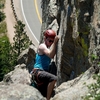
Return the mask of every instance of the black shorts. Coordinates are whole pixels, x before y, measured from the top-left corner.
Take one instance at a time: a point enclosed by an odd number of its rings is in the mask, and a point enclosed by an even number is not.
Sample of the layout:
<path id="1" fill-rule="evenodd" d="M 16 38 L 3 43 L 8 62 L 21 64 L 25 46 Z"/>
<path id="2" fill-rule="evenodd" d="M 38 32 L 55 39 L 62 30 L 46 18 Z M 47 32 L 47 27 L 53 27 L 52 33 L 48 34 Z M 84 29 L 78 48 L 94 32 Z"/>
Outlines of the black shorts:
<path id="1" fill-rule="evenodd" d="M 57 81 L 57 76 L 54 75 L 48 72 L 44 71 L 40 71 L 38 77 L 39 81 L 43 82 L 44 83 L 48 82 L 47 83 L 54 81 L 54 80 Z"/>
<path id="2" fill-rule="evenodd" d="M 38 73 L 37 77 L 40 83 L 44 83 L 43 84 L 38 86 L 38 90 L 42 93 L 42 95 L 46 97 L 47 91 L 47 87 L 49 83 L 55 80 L 56 82 L 57 80 L 57 76 L 54 75 L 48 72 L 44 71 L 39 71 L 38 69 L 37 75 Z"/>

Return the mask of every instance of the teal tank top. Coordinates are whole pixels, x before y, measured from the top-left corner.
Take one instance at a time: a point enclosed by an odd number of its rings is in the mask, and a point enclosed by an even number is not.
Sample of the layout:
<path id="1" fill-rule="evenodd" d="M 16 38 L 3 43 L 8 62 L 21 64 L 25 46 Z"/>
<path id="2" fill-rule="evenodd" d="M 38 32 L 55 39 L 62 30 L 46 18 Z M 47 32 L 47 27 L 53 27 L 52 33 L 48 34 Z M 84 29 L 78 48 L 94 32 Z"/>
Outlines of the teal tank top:
<path id="1" fill-rule="evenodd" d="M 34 67 L 35 68 L 37 68 L 47 71 L 49 70 L 49 65 L 51 61 L 51 60 L 48 56 L 44 54 L 42 55 L 36 54 L 35 62 Z"/>

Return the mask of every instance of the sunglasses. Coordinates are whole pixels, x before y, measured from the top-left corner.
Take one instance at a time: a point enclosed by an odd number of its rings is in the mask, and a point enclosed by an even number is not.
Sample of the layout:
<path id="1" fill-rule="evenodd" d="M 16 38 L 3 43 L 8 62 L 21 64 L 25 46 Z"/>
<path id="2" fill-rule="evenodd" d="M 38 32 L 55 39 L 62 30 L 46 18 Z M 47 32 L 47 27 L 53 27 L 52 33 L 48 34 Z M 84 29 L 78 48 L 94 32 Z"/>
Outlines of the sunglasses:
<path id="1" fill-rule="evenodd" d="M 53 43 L 54 41 L 55 40 L 51 40 L 47 39 L 49 43 Z"/>
<path id="2" fill-rule="evenodd" d="M 51 40 L 49 40 L 48 39 L 49 43 L 53 43 L 55 41 Z"/>

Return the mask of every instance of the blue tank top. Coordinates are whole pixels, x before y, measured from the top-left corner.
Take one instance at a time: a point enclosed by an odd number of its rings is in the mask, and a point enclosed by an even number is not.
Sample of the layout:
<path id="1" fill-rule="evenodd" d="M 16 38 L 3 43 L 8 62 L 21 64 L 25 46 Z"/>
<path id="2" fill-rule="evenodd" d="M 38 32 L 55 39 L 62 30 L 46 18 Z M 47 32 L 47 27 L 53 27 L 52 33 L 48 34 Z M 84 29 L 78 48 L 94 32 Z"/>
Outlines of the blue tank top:
<path id="1" fill-rule="evenodd" d="M 44 54 L 42 55 L 36 54 L 35 62 L 34 67 L 35 68 L 37 68 L 47 71 L 49 70 L 49 65 L 51 61 L 51 60 L 48 56 Z"/>

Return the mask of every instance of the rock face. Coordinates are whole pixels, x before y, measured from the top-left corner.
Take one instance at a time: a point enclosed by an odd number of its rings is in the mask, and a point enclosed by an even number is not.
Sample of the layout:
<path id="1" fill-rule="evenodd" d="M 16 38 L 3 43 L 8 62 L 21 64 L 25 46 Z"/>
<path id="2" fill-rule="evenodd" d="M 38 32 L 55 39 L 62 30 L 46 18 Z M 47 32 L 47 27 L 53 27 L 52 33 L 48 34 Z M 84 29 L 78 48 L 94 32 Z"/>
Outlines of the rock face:
<path id="1" fill-rule="evenodd" d="M 35 50 L 34 46 L 31 45 L 30 47 L 21 54 L 18 60 L 19 63 L 16 67 L 15 65 L 15 69 L 6 75 L 5 76 L 2 82 L 0 82 L 0 100 L 46 100 L 46 98 L 42 96 L 40 92 L 37 89 L 30 85 L 31 83 L 31 76 L 29 72 L 31 67 L 33 66 L 33 59 L 35 58 Z M 88 93 L 88 89 L 87 85 L 88 85 L 95 82 L 95 80 L 91 77 L 95 74 L 93 73 L 99 73 L 100 71 L 94 66 L 92 67 L 91 67 L 83 74 L 82 74 L 78 77 L 72 80 L 65 82 L 64 82 L 53 90 L 55 90 L 55 95 L 49 100 L 83 100 L 82 97 L 83 97 Z M 29 61 L 32 62 L 31 64 L 30 62 L 30 67 L 28 63 Z M 30 60 L 28 60 L 29 58 L 30 57 Z M 29 56 L 31 55 L 31 57 Z"/>
<path id="2" fill-rule="evenodd" d="M 23 64 L 23 62 L 26 66 L 29 72 L 29 74 L 32 70 L 34 64 L 36 51 L 37 49 L 34 45 L 30 45 L 28 49 L 24 50 L 20 55 L 18 59 L 18 64 Z"/>
<path id="3" fill-rule="evenodd" d="M 88 94 L 88 90 L 87 86 L 95 82 L 95 80 L 93 78 L 93 73 L 95 73 L 95 69 L 91 67 L 89 70 L 88 70 L 83 74 L 71 81 L 65 82 L 60 85 L 55 91 L 56 91 L 56 94 L 52 100 L 84 100 L 83 97 L 85 97 L 86 94 Z"/>
<path id="4" fill-rule="evenodd" d="M 31 86 L 30 87 L 31 80 L 30 80 L 31 78 L 29 73 L 27 69 L 26 70 L 26 65 L 24 64 L 20 64 L 22 65 L 17 65 L 15 68 L 15 70 L 11 72 L 6 75 L 5 75 L 4 79 L 0 84 L 0 100 L 45 100 L 45 99 L 38 90 Z"/>
<path id="5" fill-rule="evenodd" d="M 30 86 L 31 81 L 31 77 L 28 70 L 27 69 L 25 64 L 20 64 L 22 65 L 18 65 L 14 68 L 16 69 L 12 71 L 6 75 L 5 75 L 4 79 L 0 84 L 0 100 L 46 100 L 46 98 L 44 98 L 38 90 L 32 86 Z M 92 67 L 83 74 L 73 80 L 66 82 L 62 83 L 59 87 L 55 88 L 55 96 L 50 99 L 51 100 L 83 100 L 82 97 L 84 97 L 88 92 L 88 90 L 87 85 L 88 85 L 95 82 L 92 77 L 95 72 L 95 69 Z"/>
<path id="6" fill-rule="evenodd" d="M 49 28 L 55 30 L 60 37 L 59 43 L 58 44 L 56 61 L 57 65 L 58 82 L 56 83 L 59 85 L 63 82 L 76 77 L 87 70 L 91 65 L 92 64 L 91 59 L 91 55 L 94 54 L 96 55 L 96 51 L 99 50 L 100 46 L 99 47 L 100 41 L 100 36 L 99 38 L 100 30 L 100 13 L 99 9 L 100 5 L 99 0 L 57 0 L 42 0 L 42 14 L 43 12 L 42 19 L 43 19 L 41 35 L 41 42 L 42 40 L 43 31 Z M 99 49 L 96 49 L 97 48 Z M 74 77 L 71 77 L 72 76 Z"/>

